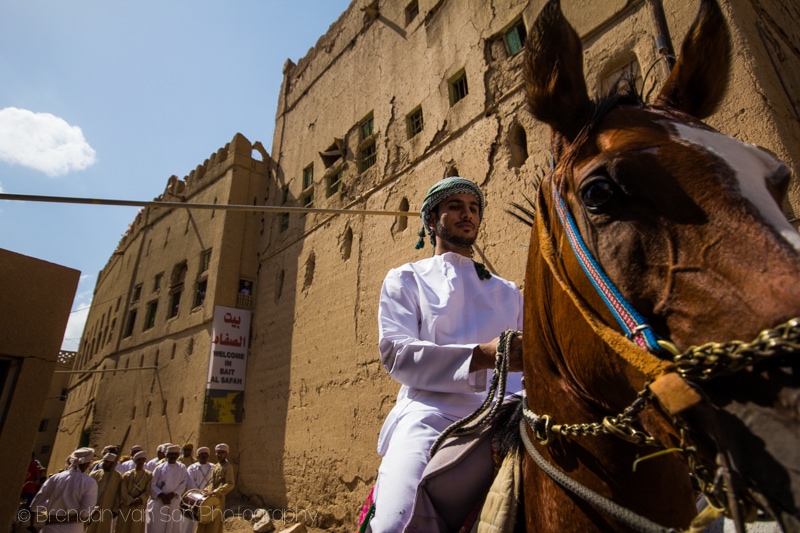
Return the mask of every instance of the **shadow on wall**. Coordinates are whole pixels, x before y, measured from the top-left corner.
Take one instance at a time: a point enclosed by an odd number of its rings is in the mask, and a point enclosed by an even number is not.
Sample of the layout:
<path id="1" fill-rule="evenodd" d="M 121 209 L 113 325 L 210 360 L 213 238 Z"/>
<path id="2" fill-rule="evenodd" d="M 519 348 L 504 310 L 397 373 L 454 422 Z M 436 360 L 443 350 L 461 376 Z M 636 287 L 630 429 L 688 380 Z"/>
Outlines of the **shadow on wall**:
<path id="1" fill-rule="evenodd" d="M 256 299 L 260 304 L 253 316 L 251 350 L 248 358 L 246 391 L 244 397 L 244 420 L 240 432 L 241 466 L 249 471 L 247 476 L 237 476 L 242 484 L 238 487 L 244 496 L 266 508 L 284 508 L 287 504 L 287 490 L 284 465 L 288 412 L 290 397 L 291 362 L 298 277 L 298 255 L 302 250 L 302 241 L 270 257 L 275 250 L 269 248 L 260 254 L 266 258 L 259 266 L 255 287 Z M 280 236 L 289 235 L 290 240 L 296 237 L 293 233 L 281 231 L 281 214 L 263 214 L 261 242 L 282 243 Z M 276 183 L 283 183 L 283 177 L 279 169 Z M 285 198 L 282 203 L 294 204 L 291 198 Z M 272 238 L 265 238 L 264 233 L 272 233 Z"/>

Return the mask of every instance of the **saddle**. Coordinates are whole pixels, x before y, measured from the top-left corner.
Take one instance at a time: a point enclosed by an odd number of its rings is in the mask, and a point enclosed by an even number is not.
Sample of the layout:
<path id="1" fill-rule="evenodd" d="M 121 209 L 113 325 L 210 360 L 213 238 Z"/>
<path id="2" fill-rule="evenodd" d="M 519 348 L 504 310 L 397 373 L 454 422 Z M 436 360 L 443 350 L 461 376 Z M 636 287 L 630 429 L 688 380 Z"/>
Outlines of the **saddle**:
<path id="1" fill-rule="evenodd" d="M 410 520 L 405 529 L 405 533 L 432 533 L 437 532 L 490 533 L 513 530 L 516 518 L 521 482 L 521 470 L 518 452 L 508 454 L 496 472 L 492 444 L 492 427 L 485 427 L 478 433 L 451 438 L 444 443 L 430 461 L 418 486 Z"/>

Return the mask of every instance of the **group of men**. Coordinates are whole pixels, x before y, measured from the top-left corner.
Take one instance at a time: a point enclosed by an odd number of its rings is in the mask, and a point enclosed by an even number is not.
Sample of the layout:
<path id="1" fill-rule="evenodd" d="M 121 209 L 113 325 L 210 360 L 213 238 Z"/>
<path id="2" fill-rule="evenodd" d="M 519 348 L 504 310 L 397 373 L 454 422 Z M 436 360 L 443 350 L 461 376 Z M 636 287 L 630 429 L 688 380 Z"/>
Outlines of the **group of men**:
<path id="1" fill-rule="evenodd" d="M 118 461 L 117 448 L 111 445 L 104 448 L 100 459 L 94 460 L 94 450 L 90 448 L 79 448 L 69 456 L 64 470 L 46 480 L 31 503 L 31 512 L 42 517 L 44 525 L 43 533 L 90 533 L 151 533 L 222 533 L 226 496 L 236 486 L 233 465 L 228 461 L 229 445 L 222 443 L 215 446 L 216 464 L 209 463 L 210 451 L 207 447 L 198 448 L 196 460 L 192 455 L 193 446 L 167 443 L 158 446 L 156 457 L 149 460 L 141 445 L 131 447 L 129 459 Z M 214 501 L 214 505 L 205 509 L 211 519 L 201 523 L 183 513 L 192 514 L 193 509 L 182 510 L 180 504 L 187 492 L 192 490 L 197 497 L 193 500 L 199 508 L 206 500 Z"/>

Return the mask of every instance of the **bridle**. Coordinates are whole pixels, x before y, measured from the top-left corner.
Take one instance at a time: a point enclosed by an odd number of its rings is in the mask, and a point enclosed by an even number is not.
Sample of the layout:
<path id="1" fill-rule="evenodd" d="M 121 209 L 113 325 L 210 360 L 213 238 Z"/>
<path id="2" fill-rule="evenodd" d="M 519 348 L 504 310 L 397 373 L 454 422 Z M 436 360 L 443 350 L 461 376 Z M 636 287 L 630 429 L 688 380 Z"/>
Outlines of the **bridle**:
<path id="1" fill-rule="evenodd" d="M 650 378 L 631 405 L 618 415 L 605 417 L 601 422 L 573 424 L 557 424 L 547 415 L 537 415 L 529 408 L 523 388 L 523 418 L 520 422 L 520 434 L 528 452 L 536 464 L 565 489 L 598 507 L 633 529 L 650 532 L 672 531 L 635 514 L 569 478 L 545 460 L 532 443 L 527 428 L 539 444 L 547 446 L 558 436 L 583 436 L 612 435 L 635 444 L 665 448 L 645 431 L 636 427 L 635 418 L 648 404 L 658 405 L 657 398 L 650 385 L 661 376 L 677 373 L 683 384 L 709 380 L 719 376 L 734 374 L 770 358 L 800 353 L 800 316 L 774 328 L 762 331 L 752 342 L 709 343 L 680 352 L 674 344 L 658 336 L 641 315 L 624 297 L 605 273 L 583 240 L 567 205 L 551 181 L 554 207 L 576 258 L 595 289 L 615 318 L 623 333 L 610 328 L 581 302 L 570 285 L 561 277 L 555 264 L 556 257 L 552 234 L 541 216 L 534 217 L 542 255 L 552 274 L 595 332 L 616 352 Z M 678 413 L 670 413 L 670 419 L 680 438 L 680 446 L 661 450 L 643 459 L 677 451 L 685 455 L 690 470 L 697 480 L 710 505 L 692 524 L 708 524 L 721 515 L 742 516 L 731 509 L 731 502 L 736 502 L 725 485 L 730 478 L 724 467 L 711 468 L 701 460 L 692 441 L 689 427 Z M 536 210 L 540 215 L 545 212 L 544 187 L 539 186 Z M 553 163 L 550 175 L 551 180 L 556 168 Z"/>

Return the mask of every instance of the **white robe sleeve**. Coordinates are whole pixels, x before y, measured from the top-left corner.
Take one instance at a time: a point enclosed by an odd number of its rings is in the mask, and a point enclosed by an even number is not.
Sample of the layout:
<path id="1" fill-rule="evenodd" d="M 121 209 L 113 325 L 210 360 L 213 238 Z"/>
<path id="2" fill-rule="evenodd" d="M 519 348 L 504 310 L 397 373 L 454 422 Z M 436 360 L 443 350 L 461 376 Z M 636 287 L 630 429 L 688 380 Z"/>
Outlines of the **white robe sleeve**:
<path id="1" fill-rule="evenodd" d="M 415 288 L 408 281 L 404 282 L 403 277 L 414 275 L 407 272 L 390 271 L 383 283 L 379 306 L 379 346 L 382 363 L 395 381 L 415 389 L 435 392 L 458 393 L 471 393 L 485 389 L 485 371 L 475 372 L 470 379 L 469 369 L 474 347 L 481 343 L 492 339 L 475 339 L 475 343 L 439 345 L 420 339 L 420 324 L 423 319 Z"/>

